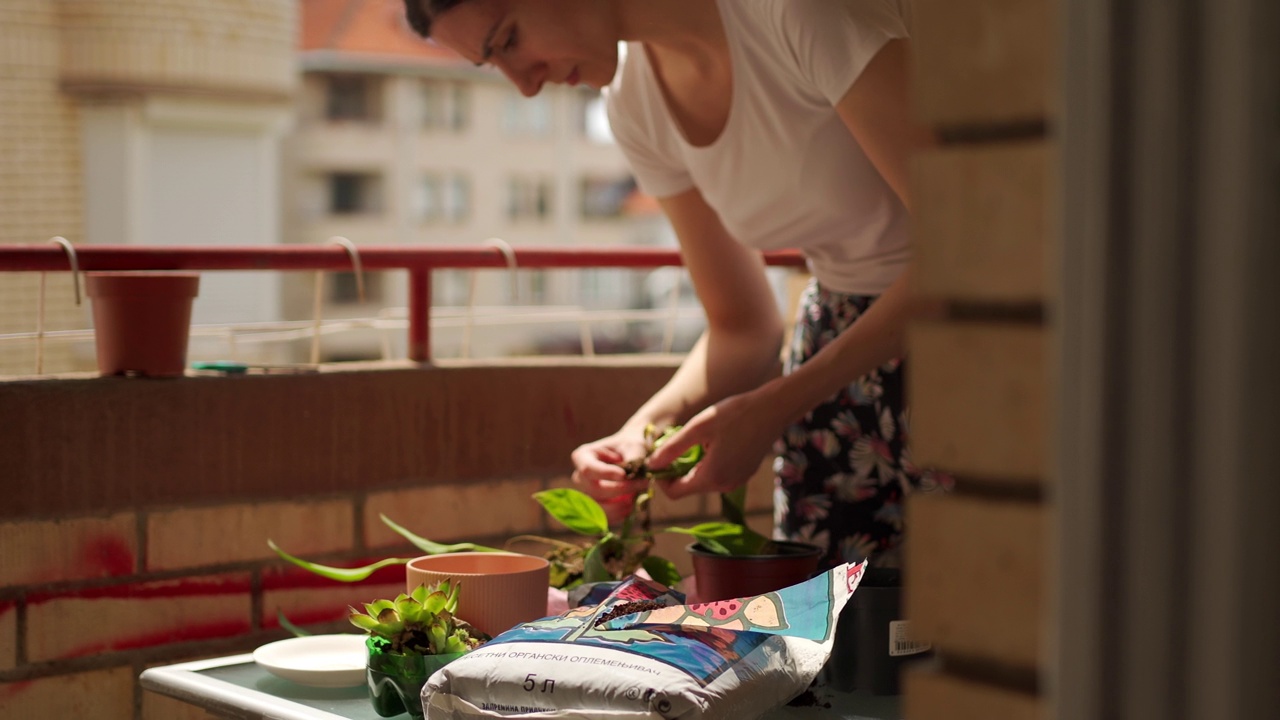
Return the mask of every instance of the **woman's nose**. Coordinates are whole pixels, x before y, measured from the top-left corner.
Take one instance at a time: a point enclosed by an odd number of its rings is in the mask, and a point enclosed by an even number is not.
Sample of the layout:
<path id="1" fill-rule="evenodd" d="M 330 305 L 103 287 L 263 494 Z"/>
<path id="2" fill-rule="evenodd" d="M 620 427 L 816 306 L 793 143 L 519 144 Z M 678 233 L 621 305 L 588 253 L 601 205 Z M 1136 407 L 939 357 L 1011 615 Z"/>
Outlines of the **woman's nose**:
<path id="1" fill-rule="evenodd" d="M 532 97 L 538 94 L 547 77 L 547 65 L 538 63 L 523 69 L 510 64 L 503 64 L 501 68 L 504 73 L 509 79 L 525 97 Z"/>

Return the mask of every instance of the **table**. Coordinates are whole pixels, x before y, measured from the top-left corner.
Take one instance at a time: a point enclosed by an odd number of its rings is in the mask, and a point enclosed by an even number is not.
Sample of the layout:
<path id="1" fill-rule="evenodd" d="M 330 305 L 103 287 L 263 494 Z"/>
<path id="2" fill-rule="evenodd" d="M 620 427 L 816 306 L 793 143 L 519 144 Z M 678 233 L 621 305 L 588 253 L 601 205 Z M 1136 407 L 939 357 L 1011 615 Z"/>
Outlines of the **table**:
<path id="1" fill-rule="evenodd" d="M 365 687 L 343 688 L 315 688 L 303 686 L 274 676 L 254 663 L 251 653 L 152 668 L 142 672 L 140 680 L 142 688 L 201 707 L 214 716 L 239 720 L 383 720 L 374 712 Z M 901 717 L 899 697 L 825 691 L 819 689 L 819 698 L 832 707 L 784 707 L 771 711 L 762 717 L 768 720 L 896 720 Z M 396 719 L 410 720 L 409 714 L 403 714 Z"/>

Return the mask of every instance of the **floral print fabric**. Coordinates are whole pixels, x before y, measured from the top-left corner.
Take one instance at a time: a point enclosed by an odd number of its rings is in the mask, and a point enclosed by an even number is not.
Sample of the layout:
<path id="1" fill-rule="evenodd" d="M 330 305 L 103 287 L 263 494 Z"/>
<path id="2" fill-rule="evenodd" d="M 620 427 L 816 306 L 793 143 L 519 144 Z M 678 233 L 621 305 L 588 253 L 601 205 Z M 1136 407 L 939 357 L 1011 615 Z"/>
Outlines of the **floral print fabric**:
<path id="1" fill-rule="evenodd" d="M 895 359 L 852 383 L 789 428 L 775 446 L 775 538 L 811 542 L 827 549 L 821 563 L 823 569 L 868 558 L 873 567 L 900 567 L 903 532 L 903 500 L 908 493 L 952 488 L 951 477 L 915 467 L 908 452 L 909 424 L 904 395 L 904 363 Z M 811 281 L 802 296 L 785 372 L 790 373 L 849 328 L 876 298 L 832 292 Z"/>

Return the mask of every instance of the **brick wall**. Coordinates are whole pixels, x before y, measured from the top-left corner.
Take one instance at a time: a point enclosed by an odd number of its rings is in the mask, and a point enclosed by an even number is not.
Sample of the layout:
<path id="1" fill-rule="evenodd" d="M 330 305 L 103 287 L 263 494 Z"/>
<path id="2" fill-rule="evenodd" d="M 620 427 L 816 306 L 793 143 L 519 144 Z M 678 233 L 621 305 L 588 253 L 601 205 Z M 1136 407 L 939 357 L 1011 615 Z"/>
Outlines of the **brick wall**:
<path id="1" fill-rule="evenodd" d="M 277 623 L 277 612 L 315 630 L 347 630 L 341 614 L 346 605 L 399 592 L 404 571 L 388 568 L 355 586 L 325 580 L 277 560 L 265 543 L 270 537 L 295 554 L 336 565 L 417 554 L 378 520 L 380 512 L 433 541 L 501 544 L 518 533 L 559 534 L 530 496 L 535 490 L 568 484 L 569 452 L 577 444 L 609 433 L 671 374 L 675 364 L 625 359 L 497 366 L 337 372 L 293 377 L 190 378 L 160 381 L 103 378 L 0 383 L 0 406 L 24 422 L 0 437 L 0 466 L 5 474 L 6 502 L 0 505 L 0 718 L 90 716 L 107 720 L 202 717 L 190 707 L 138 689 L 135 679 L 146 667 L 249 651 L 263 642 L 287 636 Z M 700 498 L 673 503 L 660 498 L 654 511 L 659 523 L 691 524 L 719 511 L 714 501 Z M 772 484 L 764 471 L 748 486 L 752 525 L 768 527 Z M 659 534 L 656 551 L 690 572 L 685 536 Z"/>
<path id="2" fill-rule="evenodd" d="M 907 673 L 905 707 L 908 720 L 999 717 L 1030 720 L 1049 716 L 1043 686 L 1050 562 L 1045 541 L 1051 508 L 1045 501 L 1048 464 L 1049 334 L 1045 309 L 1054 296 L 1046 263 L 1055 142 L 1049 131 L 1054 94 L 1055 3 L 1047 0 L 916 0 L 916 112 L 923 122 L 938 131 L 943 145 L 917 158 L 912 170 L 919 294 L 944 301 L 942 316 L 916 322 L 910 332 L 913 451 L 917 462 L 950 470 L 958 480 L 954 495 L 910 498 L 907 521 L 911 529 L 905 595 L 913 630 L 934 645 L 939 662 Z"/>

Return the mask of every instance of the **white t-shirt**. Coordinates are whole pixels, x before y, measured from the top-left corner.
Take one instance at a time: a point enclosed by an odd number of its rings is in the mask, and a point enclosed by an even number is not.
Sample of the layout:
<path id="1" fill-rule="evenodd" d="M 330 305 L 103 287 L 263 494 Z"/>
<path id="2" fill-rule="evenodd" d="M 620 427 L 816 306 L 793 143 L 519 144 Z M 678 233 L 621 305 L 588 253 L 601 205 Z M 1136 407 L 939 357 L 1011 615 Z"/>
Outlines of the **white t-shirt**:
<path id="1" fill-rule="evenodd" d="M 875 54 L 891 39 L 908 37 L 909 14 L 903 0 L 717 0 L 727 35 L 732 62 L 733 92 L 727 123 L 713 144 L 703 147 L 690 146 L 675 123 L 643 48 L 634 42 L 606 95 L 612 131 L 630 162 L 641 190 L 656 197 L 672 196 L 696 186 L 736 240 L 761 251 L 796 247 L 807 256 L 812 273 L 827 288 L 845 293 L 880 294 L 905 269 L 909 254 L 906 210 L 837 115 L 833 105 L 843 97 Z"/>

